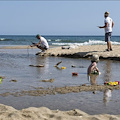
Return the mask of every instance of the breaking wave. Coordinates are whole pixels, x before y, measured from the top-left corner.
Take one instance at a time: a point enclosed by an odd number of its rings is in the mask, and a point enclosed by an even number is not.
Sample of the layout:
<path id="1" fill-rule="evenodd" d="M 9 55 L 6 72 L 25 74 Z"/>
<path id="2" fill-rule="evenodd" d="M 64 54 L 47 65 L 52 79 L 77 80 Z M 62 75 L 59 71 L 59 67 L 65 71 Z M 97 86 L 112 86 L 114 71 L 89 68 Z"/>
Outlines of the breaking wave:
<path id="1" fill-rule="evenodd" d="M 92 45 L 105 45 L 106 43 L 106 42 L 98 40 L 90 40 L 87 42 L 79 43 L 75 42 L 77 43 L 52 43 L 52 45 L 59 46 L 71 46 L 76 45 L 74 46 L 79 46 Z M 112 44 L 115 45 L 120 45 L 120 42 L 111 41 Z"/>

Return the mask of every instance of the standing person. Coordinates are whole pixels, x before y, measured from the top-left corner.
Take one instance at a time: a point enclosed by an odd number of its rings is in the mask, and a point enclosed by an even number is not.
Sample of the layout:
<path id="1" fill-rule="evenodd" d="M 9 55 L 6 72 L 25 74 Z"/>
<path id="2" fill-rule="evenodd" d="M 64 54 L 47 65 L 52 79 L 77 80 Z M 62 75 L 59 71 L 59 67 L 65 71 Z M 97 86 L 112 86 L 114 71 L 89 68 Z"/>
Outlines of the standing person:
<path id="1" fill-rule="evenodd" d="M 110 39 L 111 40 L 112 29 L 114 25 L 114 24 L 113 20 L 109 17 L 109 12 L 105 12 L 104 15 L 105 18 L 104 23 L 105 25 L 103 26 L 99 26 L 99 28 L 105 28 L 105 42 L 107 42 L 107 47 L 106 51 L 112 51 L 112 47 L 111 43 Z"/>
<path id="2" fill-rule="evenodd" d="M 33 45 L 29 45 L 32 47 L 35 46 L 40 49 L 43 51 L 41 52 L 45 52 L 45 49 L 46 51 L 49 47 L 47 40 L 45 38 L 38 34 L 37 36 L 36 34 L 36 38 L 40 40 L 38 43 L 33 43 Z"/>

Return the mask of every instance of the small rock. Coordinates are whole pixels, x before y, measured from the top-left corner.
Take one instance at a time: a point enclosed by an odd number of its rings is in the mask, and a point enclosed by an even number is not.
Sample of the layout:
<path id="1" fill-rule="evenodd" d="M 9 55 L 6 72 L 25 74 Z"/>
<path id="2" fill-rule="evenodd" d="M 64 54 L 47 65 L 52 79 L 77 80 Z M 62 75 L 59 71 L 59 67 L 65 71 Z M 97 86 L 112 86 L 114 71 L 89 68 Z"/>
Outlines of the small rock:
<path id="1" fill-rule="evenodd" d="M 75 68 L 77 66 L 74 65 L 72 65 L 70 66 Z"/>
<path id="2" fill-rule="evenodd" d="M 50 79 L 48 80 L 40 80 L 43 82 L 52 82 L 50 83 L 54 82 L 54 79 Z"/>
<path id="3" fill-rule="evenodd" d="M 86 84 L 82 84 L 82 86 L 88 86 Z"/>
<path id="4" fill-rule="evenodd" d="M 10 82 L 17 82 L 17 80 L 10 80 Z"/>

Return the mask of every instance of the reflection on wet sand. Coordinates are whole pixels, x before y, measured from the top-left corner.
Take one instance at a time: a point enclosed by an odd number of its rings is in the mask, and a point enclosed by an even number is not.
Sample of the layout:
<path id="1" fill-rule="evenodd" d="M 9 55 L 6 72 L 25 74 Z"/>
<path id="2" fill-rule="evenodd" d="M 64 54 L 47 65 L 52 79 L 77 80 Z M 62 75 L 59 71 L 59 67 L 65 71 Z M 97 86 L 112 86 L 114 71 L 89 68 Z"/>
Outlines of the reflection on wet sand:
<path id="1" fill-rule="evenodd" d="M 109 104 L 110 99 L 111 101 L 112 94 L 112 90 L 110 89 L 105 89 L 104 92 L 103 101 L 106 106 L 108 102 Z"/>
<path id="2" fill-rule="evenodd" d="M 106 61 L 106 66 L 104 67 L 105 71 L 104 76 L 104 82 L 110 82 L 111 80 L 111 62 L 113 61 Z M 107 102 L 108 104 L 112 96 L 112 91 L 114 90 L 109 89 L 105 89 L 104 92 L 103 97 L 103 101 L 106 106 L 107 104 Z"/>
<path id="3" fill-rule="evenodd" d="M 89 75 L 88 76 L 88 81 L 90 81 L 91 85 L 97 85 L 97 79 L 98 75 L 96 74 L 91 74 Z M 93 91 L 93 94 L 96 94 L 96 91 Z"/>
<path id="4" fill-rule="evenodd" d="M 105 69 L 105 73 L 103 73 L 104 75 L 104 82 L 110 82 L 111 80 L 111 62 L 113 61 L 106 61 L 106 64 L 104 68 Z M 104 104 L 107 105 L 107 104 L 110 100 L 112 96 L 112 91 L 114 90 L 112 90 L 108 88 L 104 90 L 103 99 Z M 91 85 L 97 85 L 97 79 L 98 75 L 96 74 L 91 74 L 89 75 L 88 76 L 88 81 L 90 81 Z M 93 94 L 96 94 L 96 92 L 94 89 Z"/>
<path id="5" fill-rule="evenodd" d="M 104 82 L 108 82 L 111 81 L 111 71 L 112 73 L 111 68 L 111 62 L 113 61 L 106 61 L 106 63 L 104 67 L 105 72 L 104 75 Z"/>

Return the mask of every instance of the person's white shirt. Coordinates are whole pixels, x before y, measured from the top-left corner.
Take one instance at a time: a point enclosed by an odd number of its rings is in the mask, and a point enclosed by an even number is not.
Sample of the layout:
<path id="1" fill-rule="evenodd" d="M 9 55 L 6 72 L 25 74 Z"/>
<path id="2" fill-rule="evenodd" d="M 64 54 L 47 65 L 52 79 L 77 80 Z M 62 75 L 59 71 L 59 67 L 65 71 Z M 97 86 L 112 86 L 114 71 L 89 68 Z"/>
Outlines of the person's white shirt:
<path id="1" fill-rule="evenodd" d="M 104 23 L 108 23 L 108 25 L 105 29 L 105 33 L 113 32 L 112 31 L 112 24 L 113 20 L 109 17 L 106 17 L 104 21 Z"/>
<path id="2" fill-rule="evenodd" d="M 47 40 L 43 37 L 41 36 L 40 40 L 41 38 L 41 44 L 45 46 L 47 47 L 45 48 L 49 48 L 49 46 Z"/>

